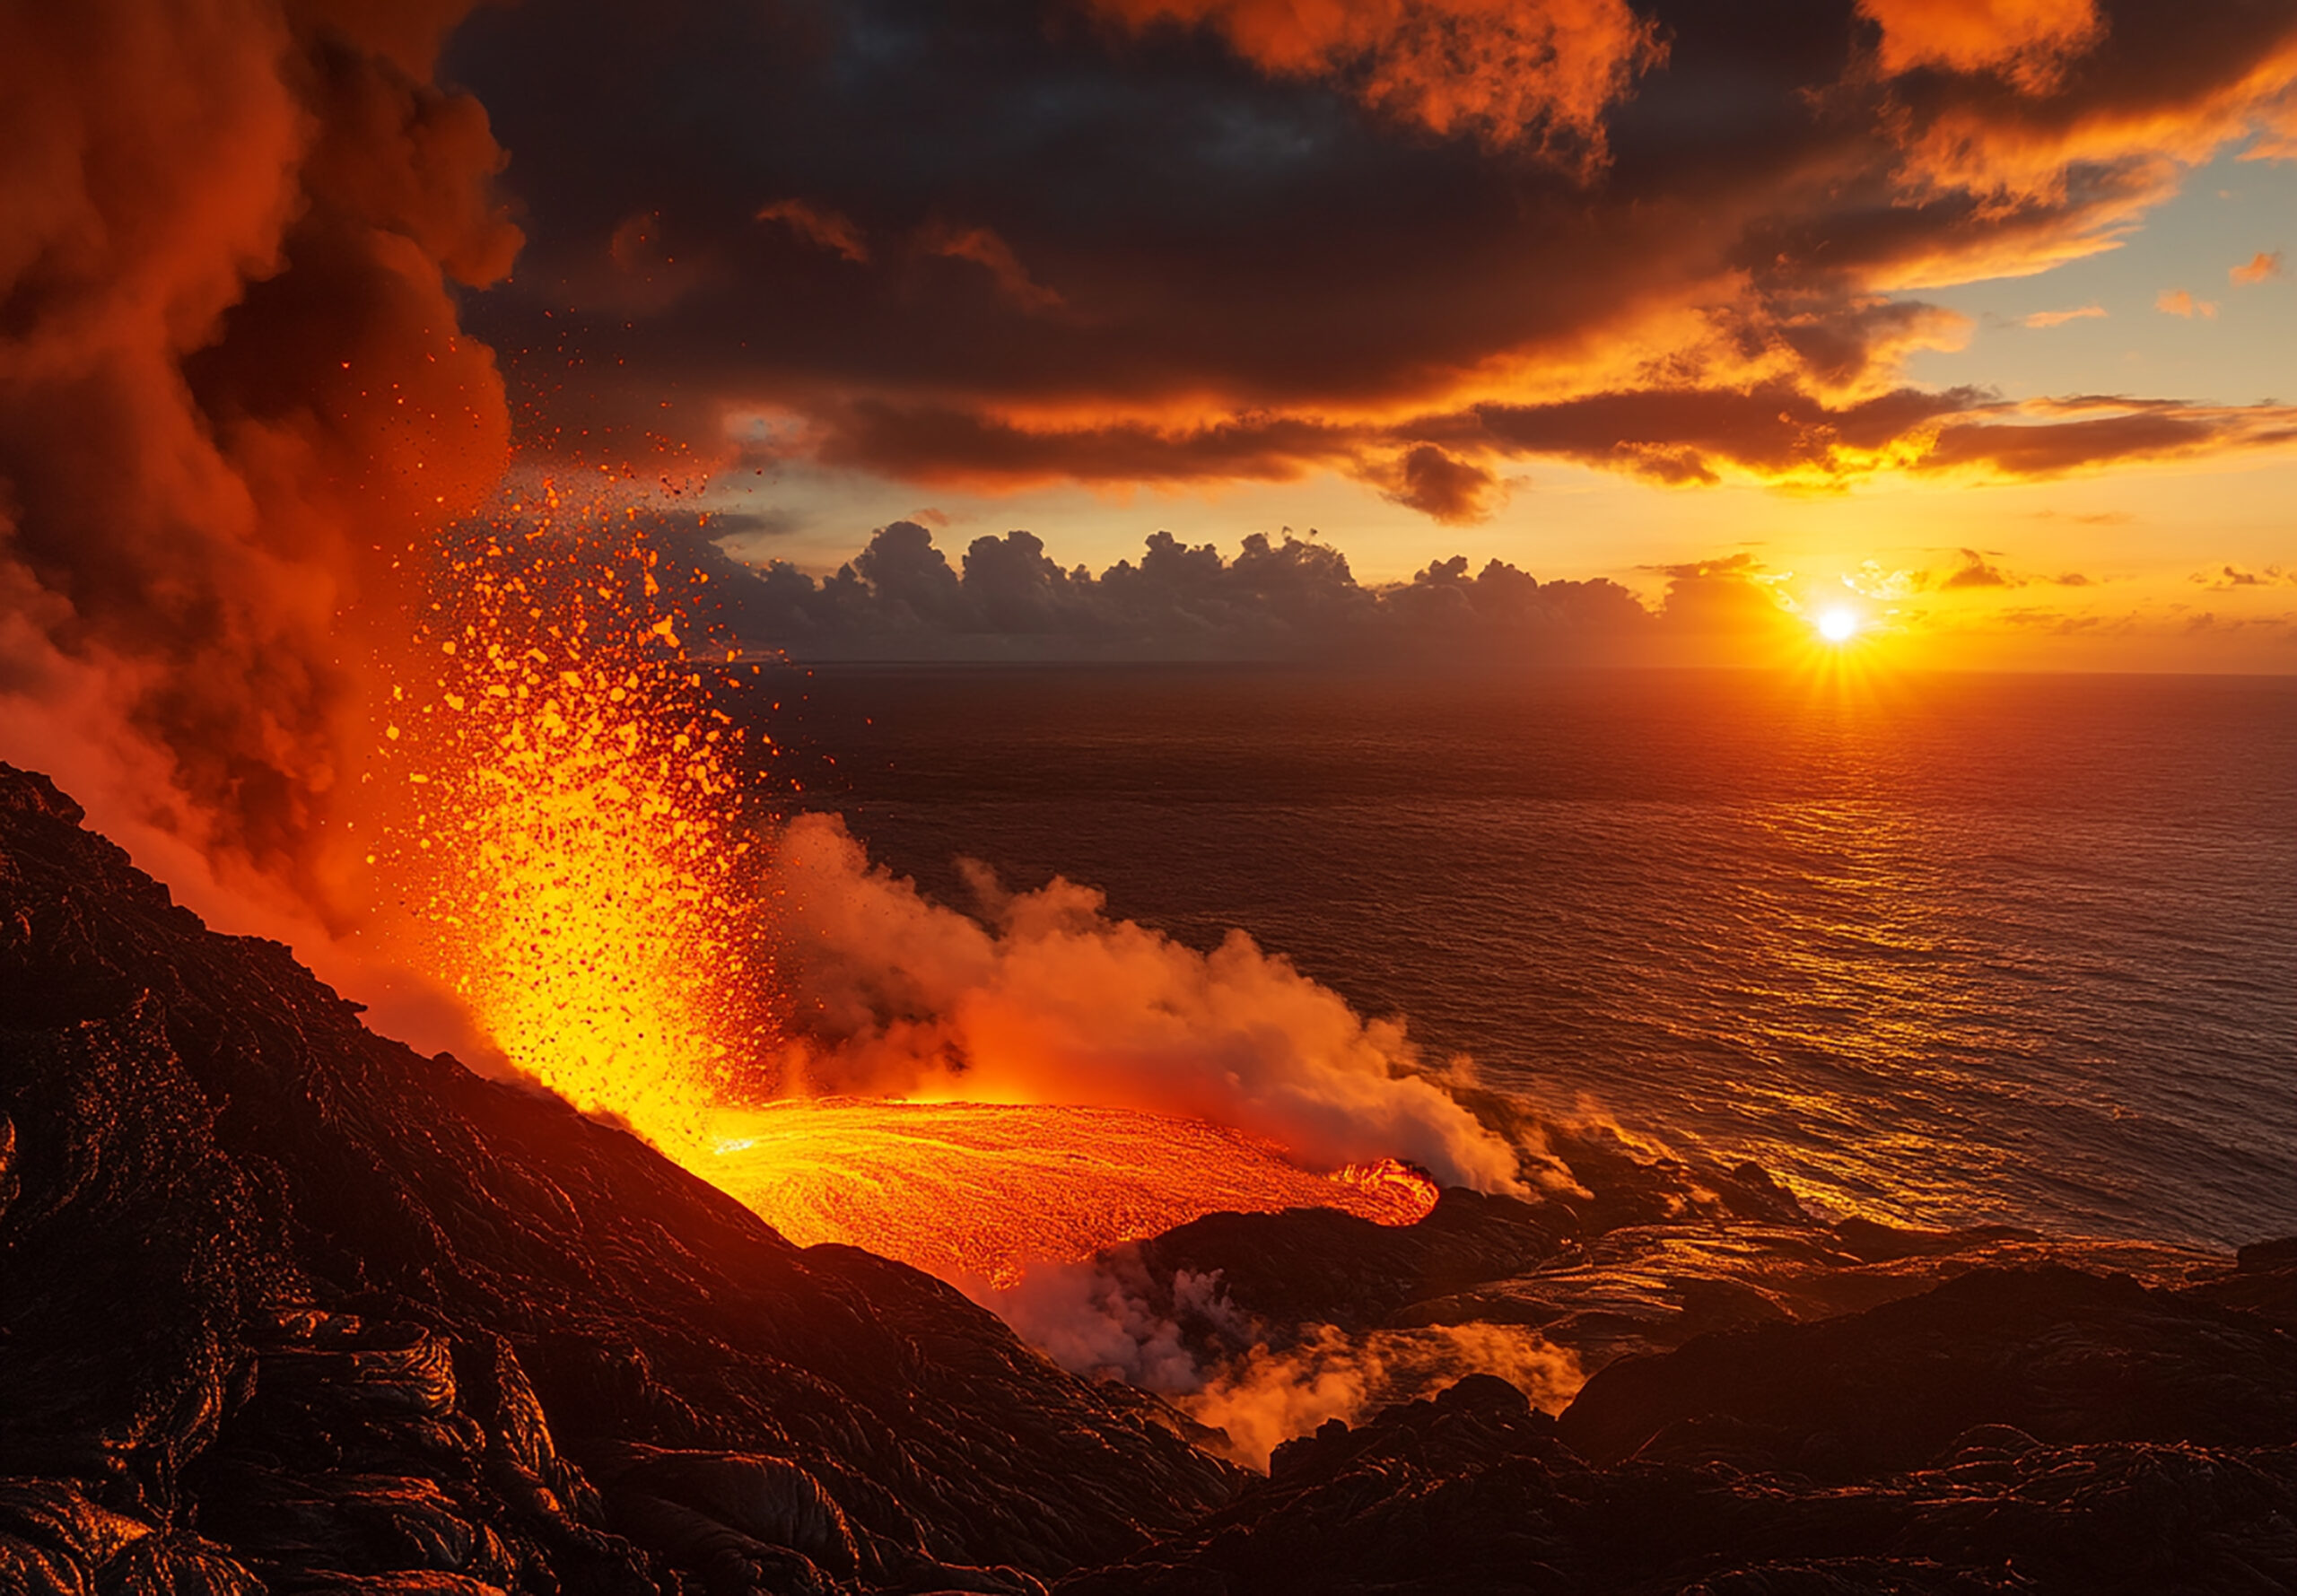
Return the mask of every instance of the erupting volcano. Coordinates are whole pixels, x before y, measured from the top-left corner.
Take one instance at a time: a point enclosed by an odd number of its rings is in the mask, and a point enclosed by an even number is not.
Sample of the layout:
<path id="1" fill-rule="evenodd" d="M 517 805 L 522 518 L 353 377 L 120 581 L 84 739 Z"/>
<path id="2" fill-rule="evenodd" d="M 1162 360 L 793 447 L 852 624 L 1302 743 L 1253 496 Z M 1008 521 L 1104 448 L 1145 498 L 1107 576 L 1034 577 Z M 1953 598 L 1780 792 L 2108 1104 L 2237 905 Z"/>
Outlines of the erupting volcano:
<path id="1" fill-rule="evenodd" d="M 1029 1263 L 1079 1261 L 1115 1243 L 1154 1235 L 1206 1213 L 1326 1206 L 1389 1225 L 1412 1224 L 1435 1204 L 1436 1182 L 1393 1157 L 1314 1173 L 1275 1141 L 1197 1118 L 1082 1103 L 778 1097 L 783 1046 L 774 1016 L 790 1007 L 769 954 L 775 914 L 765 866 L 778 825 L 763 788 L 774 752 L 710 695 L 755 691 L 759 667 L 692 657 L 700 637 L 684 610 L 706 576 L 670 575 L 638 509 L 608 490 L 578 494 L 548 482 L 511 498 L 507 514 L 441 558 L 411 670 L 393 685 L 369 781 L 380 787 L 371 879 L 399 903 L 381 932 L 396 955 L 450 988 L 516 1068 L 587 1112 L 617 1120 L 798 1241 L 856 1243 L 950 1279 L 1009 1286 Z"/>

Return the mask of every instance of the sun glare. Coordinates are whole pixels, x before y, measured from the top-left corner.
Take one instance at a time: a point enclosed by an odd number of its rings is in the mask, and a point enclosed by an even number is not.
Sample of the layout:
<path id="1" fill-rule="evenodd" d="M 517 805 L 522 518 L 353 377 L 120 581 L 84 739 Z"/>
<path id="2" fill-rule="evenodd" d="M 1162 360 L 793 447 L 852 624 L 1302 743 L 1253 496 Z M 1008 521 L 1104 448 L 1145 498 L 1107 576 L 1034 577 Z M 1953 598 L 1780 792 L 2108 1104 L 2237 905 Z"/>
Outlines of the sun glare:
<path id="1" fill-rule="evenodd" d="M 1856 612 L 1846 606 L 1837 606 L 1825 611 L 1817 617 L 1816 625 L 1821 636 L 1830 642 L 1839 644 L 1849 641 L 1860 630 L 1861 621 Z"/>

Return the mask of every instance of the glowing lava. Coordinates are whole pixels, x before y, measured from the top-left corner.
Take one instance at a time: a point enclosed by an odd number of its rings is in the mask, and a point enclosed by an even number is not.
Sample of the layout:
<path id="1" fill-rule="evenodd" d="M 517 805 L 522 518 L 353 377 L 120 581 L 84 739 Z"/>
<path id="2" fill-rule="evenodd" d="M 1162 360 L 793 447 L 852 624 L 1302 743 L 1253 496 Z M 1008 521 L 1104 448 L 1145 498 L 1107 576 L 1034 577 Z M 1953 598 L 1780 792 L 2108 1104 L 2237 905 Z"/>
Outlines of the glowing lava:
<path id="1" fill-rule="evenodd" d="M 1437 1188 L 1425 1175 L 1392 1161 L 1324 1176 L 1298 1170 L 1275 1145 L 1219 1126 L 1127 1110 L 1085 1107 L 825 1099 L 727 1111 L 713 1122 L 719 1143 L 696 1170 L 800 1244 L 843 1242 L 905 1261 L 949 1281 L 1010 1285 L 1028 1262 L 1079 1260 L 1114 1243 L 1153 1235 L 1212 1211 L 1262 1212 L 1314 1206 L 1339 1208 L 1385 1225 L 1412 1224 L 1433 1206 Z"/>

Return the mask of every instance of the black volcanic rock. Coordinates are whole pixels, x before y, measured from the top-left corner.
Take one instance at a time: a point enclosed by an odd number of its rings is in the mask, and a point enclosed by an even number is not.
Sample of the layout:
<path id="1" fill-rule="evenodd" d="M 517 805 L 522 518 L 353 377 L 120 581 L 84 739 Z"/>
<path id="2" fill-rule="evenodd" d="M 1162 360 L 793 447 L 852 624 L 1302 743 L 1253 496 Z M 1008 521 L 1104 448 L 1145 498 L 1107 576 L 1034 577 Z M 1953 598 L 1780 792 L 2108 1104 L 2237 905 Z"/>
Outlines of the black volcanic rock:
<path id="1" fill-rule="evenodd" d="M 45 780 L 0 766 L 0 1566 L 26 1589 L 321 1590 L 389 1574 L 402 1591 L 675 1589 L 682 1567 L 712 1590 L 871 1585 L 1030 1590 L 1029 1574 L 961 1572 L 1000 1564 L 1044 1574 L 1114 1557 L 1230 1497 L 1239 1476 L 1182 1443 L 1145 1397 L 1072 1379 L 1019 1345 L 1001 1323 L 927 1276 L 847 1248 L 795 1249 L 731 1199 L 566 1105 L 379 1039 L 278 945 L 213 934 L 100 837 Z"/>
<path id="2" fill-rule="evenodd" d="M 2008 1426 L 2057 1445 L 2117 1441 L 2189 1442 L 2224 1448 L 2297 1443 L 2297 1340 L 2258 1320 L 2119 1278 L 2056 1268 L 1971 1272 L 1926 1294 L 1840 1319 L 1703 1336 L 1666 1356 L 1620 1359 L 1594 1375 L 1561 1418 L 1562 1437 L 1584 1456 L 1604 1463 L 1667 1447 L 1671 1433 L 1704 1427 L 1731 1434 L 1738 1455 L 1833 1481 L 1918 1467 L 1973 1426 Z"/>
<path id="3" fill-rule="evenodd" d="M 1332 1209 L 1297 1209 L 1278 1213 L 1208 1215 L 1124 1250 L 1126 1269 L 1164 1287 L 1156 1306 L 1167 1307 L 1170 1282 L 1183 1271 L 1200 1276 L 1220 1275 L 1230 1295 L 1269 1321 L 1290 1323 L 1316 1321 L 1356 1330 L 1384 1323 L 1412 1304 L 1527 1270 L 1559 1255 L 1574 1234 L 1568 1215 L 1524 1202 L 1451 1187 L 1419 1224 L 1393 1228 Z"/>
<path id="4" fill-rule="evenodd" d="M 1635 1156 L 1606 1132 L 1545 1137 L 1585 1188 L 1569 1197 L 1511 1198 L 1449 1188 L 1419 1224 L 1394 1229 L 1327 1209 L 1205 1216 L 1157 1237 L 1108 1251 L 1100 1263 L 1148 1308 L 1179 1321 L 1205 1356 L 1236 1352 L 1234 1314 L 1195 1323 L 1183 1282 L 1218 1278 L 1219 1295 L 1272 1340 L 1282 1341 L 1288 1326 L 1329 1324 L 1349 1333 L 1477 1323 L 1528 1326 L 1596 1366 L 1621 1352 L 1670 1347 L 1706 1330 L 1839 1309 L 1784 1296 L 1769 1283 L 1791 1273 L 1832 1281 L 1864 1260 L 1755 1166 L 1698 1166 Z M 1855 1306 L 1923 1289 L 1926 1278 L 1897 1278 L 1848 1288 Z M 1926 1259 L 1952 1246 L 1911 1249 Z"/>
<path id="5" fill-rule="evenodd" d="M 1099 1264 L 1140 1305 L 1175 1322 L 1195 1355 L 1217 1364 L 1262 1341 L 1284 1346 L 1303 1325 L 1331 1325 L 1349 1335 L 1470 1325 L 1523 1326 L 1592 1373 L 1621 1356 L 1668 1351 L 1707 1333 L 1830 1318 L 1912 1296 L 1972 1271 L 2058 1265 L 2092 1273 L 2131 1274 L 2149 1283 L 2297 1322 L 2297 1268 L 2266 1249 L 2247 1249 L 2240 1269 L 2189 1248 L 2088 1239 L 2049 1239 L 2004 1225 L 1913 1230 L 1856 1217 L 1830 1225 L 1809 1215 L 1760 1171 L 1636 1156 L 1607 1135 L 1547 1131 L 1544 1139 L 1585 1190 L 1521 1199 L 1448 1189 L 1419 1224 L 1394 1230 L 1329 1210 L 1207 1216 L 1154 1238 L 1106 1251 Z M 1219 1312 L 1201 1312 L 1205 1281 L 1216 1281 Z"/>
<path id="6" fill-rule="evenodd" d="M 2255 1313 L 2288 1331 L 2297 1332 L 2297 1235 L 2247 1245 L 2238 1251 L 2235 1269 L 2189 1286 L 2187 1293 L 2197 1300 Z"/>
<path id="7" fill-rule="evenodd" d="M 1464 1596 L 1472 1592 L 1586 1596 L 2179 1596 L 2297 1590 L 2297 1435 L 2288 1421 L 2288 1339 L 2259 1321 L 2197 1308 L 2125 1281 L 2050 1269 L 2022 1276 L 1987 1271 L 1860 1316 L 1698 1339 L 1679 1352 L 1618 1363 L 1555 1420 L 1498 1382 L 1472 1376 L 1435 1399 L 1391 1407 L 1355 1428 L 1336 1421 L 1278 1450 L 1268 1486 L 1121 1565 L 1070 1576 L 1058 1596 Z M 2014 1414 L 2057 1435 L 2056 1444 L 2004 1420 Z M 1975 1414 L 1992 1416 L 1932 1446 L 1934 1436 Z"/>

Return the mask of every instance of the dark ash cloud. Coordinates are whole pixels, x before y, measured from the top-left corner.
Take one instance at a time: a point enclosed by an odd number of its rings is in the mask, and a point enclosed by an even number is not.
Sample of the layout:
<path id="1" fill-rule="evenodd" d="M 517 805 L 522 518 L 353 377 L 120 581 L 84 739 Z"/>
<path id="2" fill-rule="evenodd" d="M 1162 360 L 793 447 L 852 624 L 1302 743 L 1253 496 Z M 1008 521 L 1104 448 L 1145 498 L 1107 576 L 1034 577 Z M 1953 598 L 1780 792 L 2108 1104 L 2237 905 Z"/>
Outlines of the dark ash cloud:
<path id="1" fill-rule="evenodd" d="M 0 10 L 0 734 L 18 757 L 67 771 L 112 827 L 153 826 L 324 898 L 326 823 L 342 811 L 375 684 L 362 664 L 399 630 L 394 563 L 440 520 L 471 510 L 502 470 L 511 424 L 493 352 L 460 329 L 458 295 L 502 278 L 521 242 L 493 182 L 504 158 L 480 103 L 434 81 L 436 50 L 467 7 L 463 0 L 222 0 L 189 7 L 148 0 L 92 0 Z"/>

